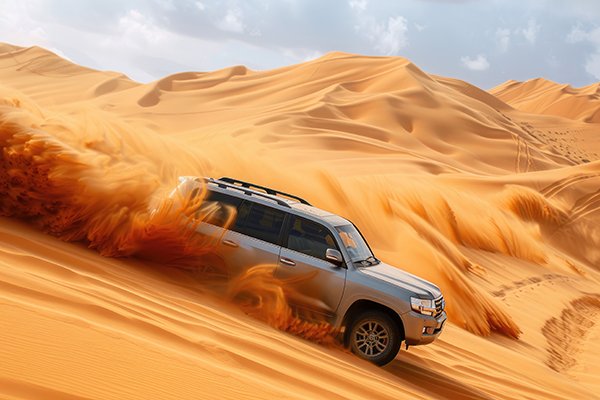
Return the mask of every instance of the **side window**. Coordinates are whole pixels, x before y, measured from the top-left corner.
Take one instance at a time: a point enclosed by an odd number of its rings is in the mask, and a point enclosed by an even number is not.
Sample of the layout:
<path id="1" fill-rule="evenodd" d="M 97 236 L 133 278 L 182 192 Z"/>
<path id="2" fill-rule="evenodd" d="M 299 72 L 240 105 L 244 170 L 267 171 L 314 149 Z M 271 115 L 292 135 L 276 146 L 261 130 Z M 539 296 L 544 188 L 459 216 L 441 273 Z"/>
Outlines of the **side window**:
<path id="1" fill-rule="evenodd" d="M 279 244 L 279 238 L 285 215 L 285 212 L 256 203 L 248 202 L 244 202 L 241 208 L 239 217 L 232 229 L 236 231 L 253 237 L 262 240 L 275 244 Z M 244 214 L 248 213 L 244 218 Z"/>
<path id="2" fill-rule="evenodd" d="M 205 222 L 214 225 L 222 227 L 230 227 L 234 225 L 237 220 L 239 207 L 242 202 L 242 199 L 218 192 L 208 191 L 207 195 L 196 215 Z"/>
<path id="3" fill-rule="evenodd" d="M 241 205 L 238 208 L 237 217 L 235 221 L 229 229 L 234 231 L 243 233 L 241 230 L 244 225 L 245 221 L 249 215 L 252 203 L 247 201 L 243 201 Z"/>
<path id="4" fill-rule="evenodd" d="M 291 226 L 287 240 L 287 248 L 321 259 L 326 260 L 325 255 L 327 248 L 331 248 L 338 249 L 333 235 L 329 229 L 322 225 L 312 221 L 299 217 L 293 217 Z"/>

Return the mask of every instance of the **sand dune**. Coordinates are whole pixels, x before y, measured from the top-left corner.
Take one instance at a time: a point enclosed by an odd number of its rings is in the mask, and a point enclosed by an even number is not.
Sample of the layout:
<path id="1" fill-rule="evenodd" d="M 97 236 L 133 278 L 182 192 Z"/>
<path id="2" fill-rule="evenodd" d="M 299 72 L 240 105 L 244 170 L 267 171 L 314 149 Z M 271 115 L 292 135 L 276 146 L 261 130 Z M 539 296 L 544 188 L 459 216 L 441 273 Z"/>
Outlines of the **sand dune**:
<path id="1" fill-rule="evenodd" d="M 45 50 L 4 45 L 0 49 L 0 148 L 0 214 L 0 293 L 2 312 L 0 331 L 0 393 L 7 398 L 431 398 L 594 398 L 600 372 L 593 356 L 600 353 L 597 337 L 600 264 L 600 138 L 586 113 L 594 107 L 593 97 L 577 107 L 583 114 L 559 114 L 529 110 L 493 90 L 491 94 L 462 81 L 427 74 L 406 59 L 333 53 L 310 62 L 269 71 L 251 71 L 241 65 L 213 72 L 184 72 L 142 85 L 117 73 L 96 71 L 74 65 Z M 333 346 L 321 346 L 269 327 L 274 326 L 315 339 L 312 328 L 292 329 L 279 318 L 250 318 L 235 305 L 214 294 L 194 269 L 207 254 L 166 212 L 158 221 L 148 213 L 174 185 L 178 175 L 229 175 L 294 192 L 357 223 L 382 259 L 439 284 L 446 297 L 451 324 L 435 344 L 403 351 L 393 363 L 380 370 Z M 539 101 L 553 101 L 553 90 L 531 91 Z M 269 298 L 266 280 L 252 287 Z M 268 310 L 271 317 L 282 315 L 280 305 Z"/>
<path id="2" fill-rule="evenodd" d="M 6 44 L 1 44 L 0 64 L 2 69 L 3 84 L 8 84 L 12 88 L 24 91 L 35 98 L 36 102 L 43 106 L 54 106 L 69 103 L 78 103 L 84 100 L 110 92 L 114 92 L 124 88 L 130 88 L 138 85 L 121 73 L 98 71 L 77 65 L 59 57 L 47 50 L 36 46 L 28 48 L 23 48 Z"/>
<path id="3" fill-rule="evenodd" d="M 568 84 L 561 84 L 542 78 L 538 78 L 522 82 L 510 80 L 490 90 L 491 94 L 520 110 L 528 112 L 559 116 L 591 123 L 600 123 L 600 82 L 579 88 L 575 88 Z"/>

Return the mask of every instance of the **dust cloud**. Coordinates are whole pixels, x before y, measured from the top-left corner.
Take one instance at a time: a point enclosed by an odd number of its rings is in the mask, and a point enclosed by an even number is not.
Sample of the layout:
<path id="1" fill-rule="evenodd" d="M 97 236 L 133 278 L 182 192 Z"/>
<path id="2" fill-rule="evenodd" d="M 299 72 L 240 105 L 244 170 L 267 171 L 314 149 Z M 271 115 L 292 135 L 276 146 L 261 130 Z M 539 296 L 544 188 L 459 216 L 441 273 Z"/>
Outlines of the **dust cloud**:
<path id="1" fill-rule="evenodd" d="M 68 115 L 41 111 L 17 100 L 5 101 L 0 108 L 0 215 L 26 220 L 48 233 L 67 241 L 82 241 L 106 257 L 134 257 L 171 267 L 193 269 L 199 284 L 213 283 L 220 277 L 228 277 L 227 271 L 218 270 L 220 264 L 214 261 L 218 239 L 199 235 L 195 231 L 196 225 L 210 218 L 214 210 L 201 207 L 205 191 L 189 196 L 169 196 L 178 175 L 188 173 L 202 175 L 202 164 L 197 157 L 178 144 L 149 132 L 137 132 L 107 115 L 85 114 Z M 324 321 L 300 319 L 286 300 L 295 293 L 285 282 L 275 278 L 272 273 L 274 266 L 255 266 L 240 275 L 232 276 L 225 285 L 209 285 L 205 288 L 223 296 L 238 305 L 241 309 L 279 329 L 319 343 L 333 344 L 337 331 Z"/>

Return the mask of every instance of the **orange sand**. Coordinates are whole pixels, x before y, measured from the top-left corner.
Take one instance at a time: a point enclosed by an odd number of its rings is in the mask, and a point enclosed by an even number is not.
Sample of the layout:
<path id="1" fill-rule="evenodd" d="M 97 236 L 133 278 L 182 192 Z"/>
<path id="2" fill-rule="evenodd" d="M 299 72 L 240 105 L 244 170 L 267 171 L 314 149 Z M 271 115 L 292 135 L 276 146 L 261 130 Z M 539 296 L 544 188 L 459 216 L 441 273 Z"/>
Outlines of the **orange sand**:
<path id="1" fill-rule="evenodd" d="M 575 88 L 568 84 L 560 84 L 542 78 L 538 78 L 523 82 L 508 81 L 490 90 L 492 94 L 514 107 L 524 111 L 552 115 L 556 115 L 587 122 L 600 123 L 600 82 L 579 88 Z"/>
<path id="2" fill-rule="evenodd" d="M 543 104 L 554 102 L 553 91 L 521 86 L 519 96 L 506 98 L 509 87 L 486 92 L 459 80 L 425 74 L 404 58 L 366 57 L 335 52 L 307 63 L 259 73 L 239 66 L 208 73 L 179 73 L 143 86 L 118 73 L 96 71 L 77 66 L 43 49 L 0 45 L 0 158 L 0 212 L 0 237 L 0 396 L 4 398 L 445 398 L 595 398 L 599 386 L 600 254 L 600 139 L 591 100 L 573 106 L 581 113 L 550 112 Z M 335 347 L 323 347 L 279 331 L 243 313 L 202 285 L 188 262 L 177 263 L 176 257 L 189 254 L 185 235 L 169 224 L 150 224 L 148 209 L 158 206 L 179 175 L 233 176 L 290 191 L 356 222 L 380 258 L 439 284 L 447 299 L 450 324 L 436 343 L 403 351 L 391 365 L 378 369 Z M 142 257 L 147 261 L 101 257 L 96 250 L 106 255 Z M 43 230 L 67 240 L 84 240 L 93 247 L 60 241 Z M 527 99 L 527 108 L 515 99 Z"/>

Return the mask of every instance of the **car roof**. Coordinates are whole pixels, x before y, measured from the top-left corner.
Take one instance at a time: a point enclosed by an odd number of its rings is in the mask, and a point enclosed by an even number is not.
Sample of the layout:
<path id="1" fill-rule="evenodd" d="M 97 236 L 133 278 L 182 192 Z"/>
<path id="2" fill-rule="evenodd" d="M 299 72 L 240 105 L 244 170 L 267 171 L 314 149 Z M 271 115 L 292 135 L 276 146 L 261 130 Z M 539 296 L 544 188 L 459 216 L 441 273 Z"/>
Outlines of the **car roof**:
<path id="1" fill-rule="evenodd" d="M 323 221 L 333 226 L 346 225 L 351 223 L 349 221 L 340 216 L 313 206 L 302 199 L 296 201 L 296 196 L 293 198 L 287 198 L 283 196 L 272 195 L 259 190 L 252 189 L 251 187 L 242 187 L 224 182 L 218 179 L 210 178 L 205 178 L 209 190 L 234 196 L 244 200 L 252 201 L 276 208 L 286 212 L 305 217 L 318 221 Z"/>
<path id="2" fill-rule="evenodd" d="M 326 221 L 335 226 L 346 225 L 350 223 L 349 221 L 338 215 L 332 213 L 313 206 L 299 203 L 292 204 L 293 209 L 298 211 L 301 213 L 308 214 L 322 220 L 326 220 Z"/>

